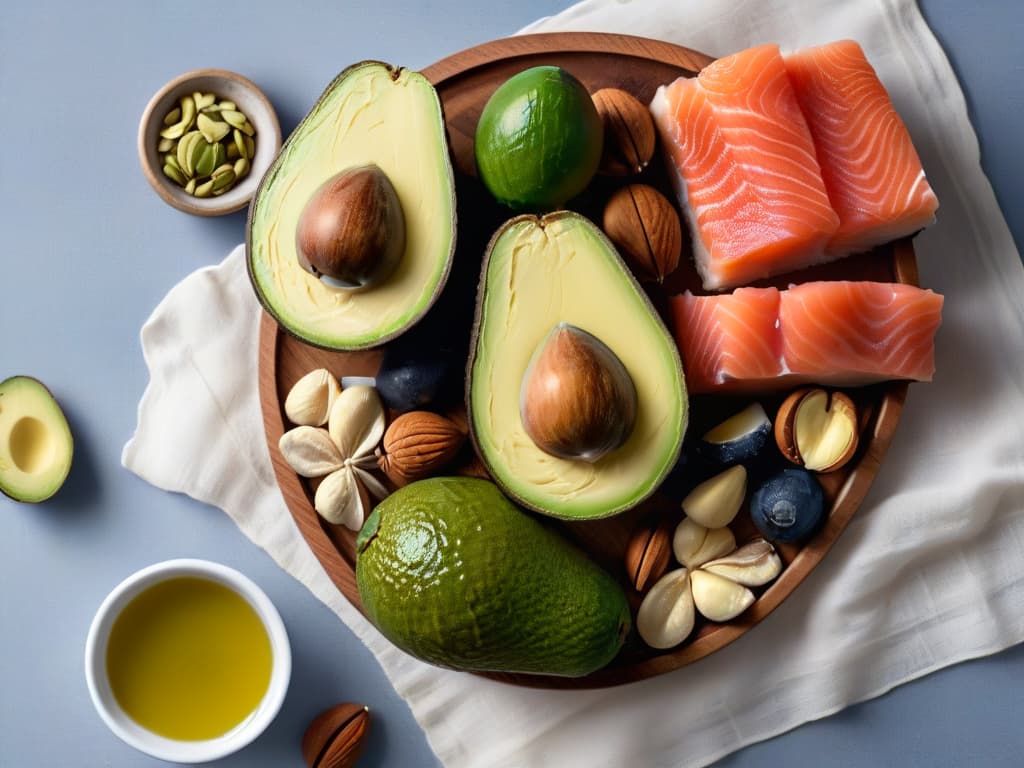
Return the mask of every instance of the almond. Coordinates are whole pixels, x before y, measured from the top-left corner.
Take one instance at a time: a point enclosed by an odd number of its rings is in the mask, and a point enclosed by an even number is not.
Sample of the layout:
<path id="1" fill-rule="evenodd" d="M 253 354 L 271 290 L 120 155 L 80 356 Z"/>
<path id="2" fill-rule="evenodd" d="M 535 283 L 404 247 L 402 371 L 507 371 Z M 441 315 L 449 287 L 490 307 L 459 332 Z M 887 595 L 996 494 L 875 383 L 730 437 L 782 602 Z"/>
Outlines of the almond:
<path id="1" fill-rule="evenodd" d="M 368 708 L 362 705 L 343 703 L 321 712 L 311 723 L 302 738 L 302 750 L 306 765 L 310 768 L 352 768 L 363 751 L 369 730 L 370 720 Z"/>
<path id="2" fill-rule="evenodd" d="M 393 481 L 399 484 L 430 476 L 454 458 L 467 437 L 453 421 L 441 415 L 426 411 L 412 411 L 398 416 L 386 430 L 383 440 L 384 453 L 379 459 L 379 466 Z"/>
<path id="3" fill-rule="evenodd" d="M 669 518 L 663 518 L 655 524 L 642 524 L 635 529 L 627 545 L 625 558 L 626 570 L 629 581 L 638 592 L 643 592 L 648 585 L 658 580 L 666 572 L 672 553 L 672 538 L 673 526 Z"/>

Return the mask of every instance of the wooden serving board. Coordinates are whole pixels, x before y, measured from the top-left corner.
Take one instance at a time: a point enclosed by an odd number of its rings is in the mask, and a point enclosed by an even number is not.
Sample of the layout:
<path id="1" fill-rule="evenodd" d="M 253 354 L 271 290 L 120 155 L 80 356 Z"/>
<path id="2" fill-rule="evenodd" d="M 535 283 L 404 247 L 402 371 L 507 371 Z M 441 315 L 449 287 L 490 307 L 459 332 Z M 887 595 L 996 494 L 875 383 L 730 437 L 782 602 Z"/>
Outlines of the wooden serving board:
<path id="1" fill-rule="evenodd" d="M 472 300 L 482 256 L 491 233 L 512 213 L 493 202 L 476 178 L 472 137 L 482 107 L 495 88 L 517 71 L 544 63 L 562 66 L 579 78 L 591 92 L 603 87 L 620 87 L 648 103 L 657 86 L 681 75 L 691 76 L 714 59 L 701 53 L 667 43 L 635 37 L 592 33 L 560 33 L 523 36 L 495 41 L 458 53 L 422 70 L 436 87 L 443 104 L 456 176 L 460 238 L 451 279 L 439 303 Z M 775 609 L 823 558 L 856 511 L 875 476 L 896 428 L 907 391 L 907 383 L 894 382 L 849 390 L 863 413 L 860 447 L 854 461 L 836 472 L 820 476 L 830 508 L 827 521 L 815 536 L 802 546 L 785 545 L 778 547 L 785 569 L 775 581 L 762 590 L 752 607 L 730 623 L 717 624 L 700 619 L 691 637 L 678 647 L 662 653 L 648 648 L 634 634 L 610 666 L 582 679 L 512 674 L 487 674 L 493 678 L 520 685 L 556 688 L 586 688 L 621 684 L 665 673 L 700 659 L 740 637 Z M 308 371 L 323 366 L 337 376 L 373 375 L 380 364 L 381 349 L 355 353 L 330 352 L 306 345 L 281 330 L 269 315 L 263 314 L 259 346 L 259 380 L 263 417 L 271 459 L 284 499 L 303 536 L 339 590 L 362 611 L 355 579 L 355 532 L 325 523 L 313 510 L 313 485 L 295 475 L 276 446 L 287 425 L 282 405 L 291 386 Z M 551 522 L 622 582 L 635 611 L 641 598 L 628 584 L 623 563 L 624 550 L 632 529 L 647 516 L 667 513 L 679 515 L 680 494 L 667 485 L 641 507 L 613 518 L 589 522 Z M 767 282 L 780 286 L 812 279 L 858 279 L 917 283 L 916 263 L 909 239 L 872 252 Z M 698 435 L 756 398 L 772 416 L 784 393 L 738 399 L 706 396 L 691 398 L 689 435 Z M 573 207 L 599 223 L 601 209 L 610 192 L 626 181 L 599 178 Z M 664 287 L 650 296 L 663 309 L 666 296 L 688 288 L 700 292 L 699 279 L 685 254 L 681 266 Z M 656 159 L 639 179 L 658 187 L 674 200 L 663 166 Z M 740 544 L 758 535 L 743 510 L 731 526 Z M 474 472 L 471 458 L 452 471 Z"/>

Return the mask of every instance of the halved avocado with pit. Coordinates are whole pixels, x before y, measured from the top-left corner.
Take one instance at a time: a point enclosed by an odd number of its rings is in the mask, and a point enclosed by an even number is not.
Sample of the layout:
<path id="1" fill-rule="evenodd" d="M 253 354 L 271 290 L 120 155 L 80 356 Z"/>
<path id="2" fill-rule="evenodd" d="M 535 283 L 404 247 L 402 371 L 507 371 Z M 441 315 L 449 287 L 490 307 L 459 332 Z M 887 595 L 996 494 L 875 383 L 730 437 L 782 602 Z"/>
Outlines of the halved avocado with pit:
<path id="1" fill-rule="evenodd" d="M 73 450 L 73 438 L 63 411 L 48 389 L 37 379 L 26 376 L 15 376 L 0 383 L 0 492 L 17 501 L 33 503 L 41 502 L 51 497 L 62 487 L 71 467 Z"/>
<path id="2" fill-rule="evenodd" d="M 329 85 L 313 109 L 296 128 L 265 175 L 249 209 L 247 248 L 249 276 L 261 303 L 283 328 L 309 344 L 333 350 L 358 350 L 382 345 L 415 324 L 438 298 L 449 272 L 456 242 L 455 188 L 440 100 L 432 85 L 420 73 L 369 60 L 347 68 Z M 309 201 L 327 181 L 348 170 L 372 165 L 382 170 L 397 194 L 404 217 L 405 247 L 398 264 L 385 280 L 357 290 L 331 287 L 300 265 L 296 242 L 298 222 Z"/>
<path id="3" fill-rule="evenodd" d="M 678 458 L 687 423 L 688 404 L 683 373 L 676 345 L 647 297 L 606 237 L 585 217 L 562 210 L 544 217 L 522 216 L 510 220 L 494 236 L 488 248 L 482 272 L 467 381 L 467 408 L 476 449 L 495 481 L 514 499 L 537 512 L 565 519 L 593 519 L 613 515 L 635 506 L 656 490 Z M 625 368 L 636 390 L 637 408 L 633 426 L 623 445 L 593 461 L 558 457 L 542 450 L 527 434 L 521 412 L 522 383 L 535 352 L 555 327 L 562 324 L 583 330 L 607 346 Z"/>

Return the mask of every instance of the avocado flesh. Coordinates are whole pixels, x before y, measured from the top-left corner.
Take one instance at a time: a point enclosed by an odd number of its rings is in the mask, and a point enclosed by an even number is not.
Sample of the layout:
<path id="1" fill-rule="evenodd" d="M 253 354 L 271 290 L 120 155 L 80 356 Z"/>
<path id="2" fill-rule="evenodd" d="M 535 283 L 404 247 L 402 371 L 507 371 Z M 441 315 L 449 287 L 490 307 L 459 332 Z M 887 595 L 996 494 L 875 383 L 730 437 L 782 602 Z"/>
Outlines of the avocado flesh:
<path id="1" fill-rule="evenodd" d="M 421 74 L 375 62 L 363 62 L 344 71 L 326 90 L 314 108 L 297 127 L 263 179 L 250 208 L 248 239 L 249 276 L 264 307 L 284 328 L 307 343 L 330 349 L 353 350 L 378 346 L 400 334 L 424 315 L 442 290 L 449 271 L 456 238 L 455 189 L 440 102 L 431 84 Z M 405 219 L 406 247 L 396 270 L 381 283 L 356 291 L 329 287 L 299 266 L 295 240 L 297 224 L 307 202 L 326 180 L 351 167 L 374 164 L 386 173 L 398 196 Z"/>
<path id="2" fill-rule="evenodd" d="M 73 450 L 73 439 L 63 411 L 46 387 L 36 379 L 25 376 L 18 376 L 0 382 L 0 492 L 18 501 L 34 503 L 46 500 L 61 488 L 70 470 Z"/>
<path id="3" fill-rule="evenodd" d="M 653 493 L 677 460 L 687 422 L 687 395 L 677 347 L 653 307 L 614 249 L 597 227 L 580 215 L 563 211 L 539 219 L 530 215 L 510 220 L 491 240 L 482 274 L 467 388 L 470 421 L 476 448 L 495 481 L 514 499 L 536 511 L 560 518 L 595 519 L 626 511 Z M 520 386 L 534 350 L 556 324 L 565 322 L 591 333 L 611 349 L 626 368 L 637 390 L 638 408 L 635 426 L 625 444 L 594 462 L 559 458 L 541 451 L 526 434 L 520 414 Z"/>
<path id="4" fill-rule="evenodd" d="M 631 625 L 628 603 L 620 585 L 563 538 L 511 503 L 492 482 L 470 478 L 434 478 L 409 484 L 380 503 L 366 520 L 357 540 L 356 577 L 362 603 L 369 618 L 391 642 L 414 656 L 435 665 L 468 670 L 513 672 L 578 677 L 605 666 L 616 655 Z"/>

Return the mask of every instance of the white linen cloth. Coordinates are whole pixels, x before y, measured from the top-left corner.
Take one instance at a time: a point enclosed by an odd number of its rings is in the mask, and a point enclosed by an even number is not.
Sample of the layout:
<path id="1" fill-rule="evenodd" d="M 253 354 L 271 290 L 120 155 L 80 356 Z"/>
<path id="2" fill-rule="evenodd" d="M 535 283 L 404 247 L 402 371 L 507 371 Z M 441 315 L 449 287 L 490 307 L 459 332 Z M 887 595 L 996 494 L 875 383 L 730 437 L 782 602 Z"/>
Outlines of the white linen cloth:
<path id="1" fill-rule="evenodd" d="M 531 26 L 527 31 L 583 30 L 624 32 L 668 40 L 719 56 L 761 42 L 776 41 L 790 49 L 847 37 L 860 41 L 909 126 L 941 204 L 937 224 L 916 239 L 922 284 L 946 295 L 943 325 L 938 335 L 936 381 L 912 386 L 897 435 L 865 503 L 825 560 L 780 608 L 741 640 L 687 668 L 630 686 L 594 691 L 550 691 L 519 688 L 425 665 L 395 649 L 337 593 L 295 528 L 275 485 L 261 424 L 255 373 L 259 311 L 245 274 L 241 247 L 219 266 L 198 271 L 173 289 L 142 329 L 141 341 L 152 378 L 140 404 L 138 431 L 124 448 L 123 465 L 158 487 L 184 493 L 225 510 L 244 532 L 335 611 L 373 653 L 424 729 L 432 749 L 447 766 L 697 766 L 955 662 L 1001 650 L 1024 637 L 1024 419 L 1024 310 L 1024 269 L 979 162 L 979 149 L 954 72 L 911 0 L 765 0 L 737 3 L 720 0 L 589 0 Z"/>

